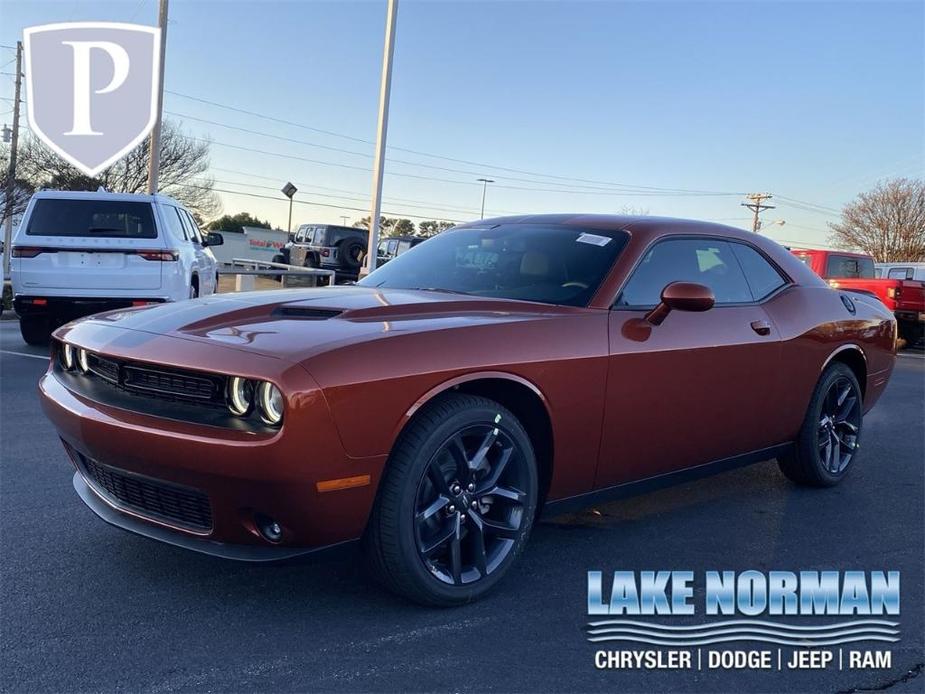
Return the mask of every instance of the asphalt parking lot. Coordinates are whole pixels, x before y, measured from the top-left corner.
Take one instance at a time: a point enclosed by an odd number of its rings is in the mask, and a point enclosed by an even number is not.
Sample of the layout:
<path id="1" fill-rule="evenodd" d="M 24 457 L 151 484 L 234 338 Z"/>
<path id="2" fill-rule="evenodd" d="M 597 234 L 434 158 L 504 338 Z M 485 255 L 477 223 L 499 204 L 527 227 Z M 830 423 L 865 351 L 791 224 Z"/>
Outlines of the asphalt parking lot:
<path id="1" fill-rule="evenodd" d="M 920 350 L 901 356 L 887 393 L 866 420 L 864 450 L 848 480 L 837 488 L 819 491 L 793 487 L 770 462 L 540 524 L 514 573 L 487 600 L 454 610 L 424 610 L 385 593 L 365 578 L 356 550 L 349 547 L 276 565 L 245 565 L 202 556 L 127 534 L 104 524 L 83 506 L 70 485 L 73 469 L 39 407 L 35 386 L 46 365 L 40 351 L 22 344 L 14 320 L 0 322 L 0 626 L 0 685 L 3 691 L 389 691 L 406 690 L 497 691 L 547 690 L 552 691 L 852 691 L 868 689 L 923 691 L 923 641 L 923 499 L 925 495 L 925 357 Z M 594 645 L 585 641 L 587 570 L 730 569 L 814 569 L 901 570 L 901 641 L 893 646 L 892 670 L 775 672 L 597 671 L 593 663 Z"/>

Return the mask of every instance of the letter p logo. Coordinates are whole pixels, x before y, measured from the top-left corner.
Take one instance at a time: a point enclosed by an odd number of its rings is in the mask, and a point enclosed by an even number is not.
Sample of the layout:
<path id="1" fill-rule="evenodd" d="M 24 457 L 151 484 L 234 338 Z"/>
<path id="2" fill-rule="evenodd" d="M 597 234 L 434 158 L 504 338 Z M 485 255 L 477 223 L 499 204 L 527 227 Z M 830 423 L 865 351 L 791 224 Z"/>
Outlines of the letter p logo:
<path id="1" fill-rule="evenodd" d="M 142 25 L 81 22 L 30 27 L 24 31 L 29 126 L 41 140 L 60 156 L 91 177 L 108 167 L 137 145 L 148 135 L 156 120 L 160 29 Z"/>

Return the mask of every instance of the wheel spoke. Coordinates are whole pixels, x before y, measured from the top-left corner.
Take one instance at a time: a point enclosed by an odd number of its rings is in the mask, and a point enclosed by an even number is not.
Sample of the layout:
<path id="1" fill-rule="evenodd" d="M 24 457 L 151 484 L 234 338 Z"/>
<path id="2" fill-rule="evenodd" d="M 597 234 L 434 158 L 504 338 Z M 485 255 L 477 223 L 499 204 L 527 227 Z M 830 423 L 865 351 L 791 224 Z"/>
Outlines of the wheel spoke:
<path id="1" fill-rule="evenodd" d="M 458 534 L 458 518 L 454 517 L 448 521 L 442 529 L 426 542 L 422 542 L 421 550 L 424 555 L 429 556 L 445 544 L 449 540 Z"/>
<path id="2" fill-rule="evenodd" d="M 478 450 L 473 458 L 469 463 L 469 467 L 472 472 L 483 467 L 488 452 L 494 444 L 497 439 L 499 432 L 498 427 L 493 427 L 484 438 Z"/>
<path id="3" fill-rule="evenodd" d="M 841 448 L 839 439 L 833 432 L 832 435 L 833 442 L 832 443 L 832 456 L 830 469 L 833 473 L 837 473 L 840 469 L 841 457 Z"/>
<path id="4" fill-rule="evenodd" d="M 513 526 L 491 520 L 472 510 L 469 515 L 473 518 L 475 523 L 480 525 L 484 534 L 493 535 L 505 539 L 514 539 L 519 531 L 519 526 Z"/>
<path id="5" fill-rule="evenodd" d="M 461 541 L 458 522 L 457 522 L 450 548 L 450 558 L 451 570 L 454 584 L 460 584 L 462 581 L 462 570 Z"/>
<path id="6" fill-rule="evenodd" d="M 474 513 L 470 515 L 472 522 L 470 529 L 470 534 L 472 538 L 473 553 L 476 566 L 483 577 L 488 575 L 487 564 L 487 557 L 484 534 L 483 519 L 477 514 Z"/>
<path id="7" fill-rule="evenodd" d="M 417 513 L 416 518 L 419 524 L 426 521 L 449 504 L 449 498 L 441 494 L 425 509 Z"/>
<path id="8" fill-rule="evenodd" d="M 514 453 L 514 448 L 511 446 L 503 449 L 498 461 L 492 466 L 490 474 L 481 484 L 476 494 L 480 496 L 486 494 L 487 490 L 497 486 L 499 480 L 504 472 Z"/>
<path id="9" fill-rule="evenodd" d="M 461 437 L 458 433 L 448 442 L 448 450 L 457 468 L 457 479 L 464 479 L 469 476 L 471 465 Z"/>
<path id="10" fill-rule="evenodd" d="M 426 473 L 439 494 L 449 496 L 450 493 L 447 481 L 441 468 L 438 461 L 437 455 L 431 460 Z"/>
<path id="11" fill-rule="evenodd" d="M 512 488 L 497 486 L 497 485 L 480 495 L 483 496 L 490 496 L 496 499 L 501 499 L 520 505 L 524 503 L 526 496 L 523 492 Z"/>
<path id="12" fill-rule="evenodd" d="M 853 411 L 858 401 L 856 397 L 852 396 L 839 402 L 839 407 L 835 415 L 836 422 L 845 421 L 847 418 Z"/>

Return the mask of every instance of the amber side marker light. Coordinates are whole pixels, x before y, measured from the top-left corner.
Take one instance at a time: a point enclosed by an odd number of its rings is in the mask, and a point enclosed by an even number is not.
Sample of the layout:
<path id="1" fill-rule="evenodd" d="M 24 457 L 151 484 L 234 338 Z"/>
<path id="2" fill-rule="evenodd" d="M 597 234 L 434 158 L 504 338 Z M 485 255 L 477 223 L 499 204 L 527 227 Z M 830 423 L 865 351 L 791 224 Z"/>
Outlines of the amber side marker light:
<path id="1" fill-rule="evenodd" d="M 316 482 L 317 492 L 322 493 L 370 485 L 371 478 L 369 474 L 356 476 Z"/>

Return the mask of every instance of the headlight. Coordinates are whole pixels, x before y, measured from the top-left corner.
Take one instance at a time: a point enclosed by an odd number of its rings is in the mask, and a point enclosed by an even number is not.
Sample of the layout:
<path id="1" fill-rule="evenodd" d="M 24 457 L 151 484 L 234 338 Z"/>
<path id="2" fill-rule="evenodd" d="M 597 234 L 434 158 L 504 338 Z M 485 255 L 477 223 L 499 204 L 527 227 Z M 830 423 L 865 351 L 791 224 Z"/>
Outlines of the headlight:
<path id="1" fill-rule="evenodd" d="M 72 370 L 74 367 L 74 348 L 69 343 L 64 343 L 62 349 L 62 366 L 67 370 Z"/>
<path id="2" fill-rule="evenodd" d="M 281 422 L 283 415 L 283 398 L 282 394 L 278 388 L 269 382 L 261 382 L 258 388 L 258 401 L 261 417 L 267 424 L 276 425 Z"/>
<path id="3" fill-rule="evenodd" d="M 89 371 L 88 358 L 88 351 L 80 347 L 77 352 L 77 361 L 79 369 L 84 373 L 86 373 Z"/>
<path id="4" fill-rule="evenodd" d="M 234 414 L 239 416 L 244 415 L 250 410 L 253 397 L 253 384 L 249 381 L 243 378 L 235 376 L 230 378 L 228 382 L 227 393 L 227 400 L 230 411 Z"/>

